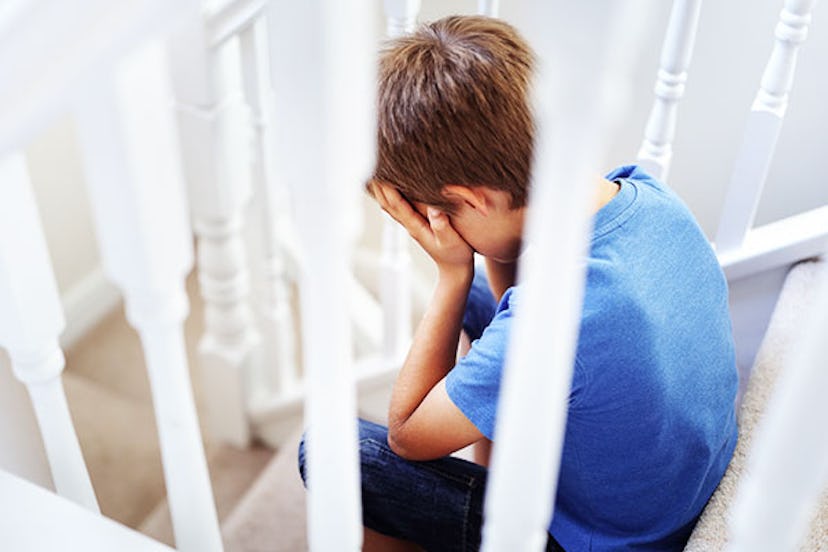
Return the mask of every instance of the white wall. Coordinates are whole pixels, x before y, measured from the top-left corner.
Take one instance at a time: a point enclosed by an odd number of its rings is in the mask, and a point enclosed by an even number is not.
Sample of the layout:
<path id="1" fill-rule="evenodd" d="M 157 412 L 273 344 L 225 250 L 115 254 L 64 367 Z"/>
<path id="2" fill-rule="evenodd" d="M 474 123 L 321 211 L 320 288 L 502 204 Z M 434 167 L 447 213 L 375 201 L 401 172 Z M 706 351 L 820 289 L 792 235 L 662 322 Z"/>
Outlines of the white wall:
<path id="1" fill-rule="evenodd" d="M 84 181 L 81 159 L 71 118 L 67 116 L 58 120 L 30 144 L 26 150 L 27 163 L 67 321 L 67 329 L 62 336 L 63 346 L 69 346 L 79 338 L 117 303 L 118 295 L 114 288 L 106 282 L 101 268 Z"/>

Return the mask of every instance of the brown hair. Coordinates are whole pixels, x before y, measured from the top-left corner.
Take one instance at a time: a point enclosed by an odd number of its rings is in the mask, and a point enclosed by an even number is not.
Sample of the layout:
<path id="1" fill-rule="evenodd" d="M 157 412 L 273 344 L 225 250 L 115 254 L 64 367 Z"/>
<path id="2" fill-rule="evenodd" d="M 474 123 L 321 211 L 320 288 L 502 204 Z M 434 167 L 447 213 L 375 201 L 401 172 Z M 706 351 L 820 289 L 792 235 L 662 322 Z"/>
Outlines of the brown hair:
<path id="1" fill-rule="evenodd" d="M 450 16 L 422 26 L 412 34 L 389 41 L 380 54 L 378 105 L 377 161 L 373 179 L 392 184 L 407 199 L 437 206 L 451 212 L 453 207 L 440 192 L 445 185 L 485 186 L 510 192 L 513 208 L 525 205 L 530 175 L 534 127 L 528 95 L 534 60 L 530 47 L 513 27 L 501 20 L 480 16 Z"/>

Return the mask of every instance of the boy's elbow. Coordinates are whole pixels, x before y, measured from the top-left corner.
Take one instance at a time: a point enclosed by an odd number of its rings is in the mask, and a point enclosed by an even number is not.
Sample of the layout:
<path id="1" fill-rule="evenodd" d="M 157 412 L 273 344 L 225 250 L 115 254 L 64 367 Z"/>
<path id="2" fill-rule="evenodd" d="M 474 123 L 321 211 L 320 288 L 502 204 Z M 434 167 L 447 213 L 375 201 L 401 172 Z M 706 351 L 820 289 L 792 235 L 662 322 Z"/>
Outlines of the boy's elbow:
<path id="1" fill-rule="evenodd" d="M 392 451 L 398 456 L 404 459 L 414 461 L 427 459 L 418 454 L 418 448 L 407 433 L 403 427 L 398 426 L 389 427 L 387 439 L 388 444 Z"/>

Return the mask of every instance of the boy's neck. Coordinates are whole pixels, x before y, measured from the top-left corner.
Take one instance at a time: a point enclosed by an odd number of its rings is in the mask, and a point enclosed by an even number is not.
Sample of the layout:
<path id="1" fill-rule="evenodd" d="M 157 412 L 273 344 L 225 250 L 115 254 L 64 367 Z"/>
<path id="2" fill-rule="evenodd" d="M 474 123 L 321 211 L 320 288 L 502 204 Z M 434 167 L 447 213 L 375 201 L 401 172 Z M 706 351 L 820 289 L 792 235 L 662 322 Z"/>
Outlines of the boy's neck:
<path id="1" fill-rule="evenodd" d="M 601 176 L 595 175 L 596 187 L 595 199 L 593 205 L 593 213 L 596 213 L 611 201 L 616 196 L 620 189 L 620 185 L 614 182 L 607 180 Z"/>

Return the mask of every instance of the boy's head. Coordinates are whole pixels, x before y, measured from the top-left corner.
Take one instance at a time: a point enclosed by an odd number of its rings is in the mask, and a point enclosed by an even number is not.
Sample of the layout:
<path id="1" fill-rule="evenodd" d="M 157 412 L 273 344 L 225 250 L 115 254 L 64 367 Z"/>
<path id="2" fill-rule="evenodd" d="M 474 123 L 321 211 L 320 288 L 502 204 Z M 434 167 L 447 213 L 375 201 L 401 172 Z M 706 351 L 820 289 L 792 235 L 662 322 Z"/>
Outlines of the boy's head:
<path id="1" fill-rule="evenodd" d="M 446 186 L 485 187 L 509 193 L 511 208 L 523 207 L 526 203 L 530 174 L 534 128 L 529 99 L 530 79 L 533 67 L 533 53 L 513 27 L 500 20 L 479 16 L 452 16 L 424 25 L 412 34 L 390 41 L 381 53 L 379 67 L 377 164 L 372 178 L 391 184 L 409 201 L 436 206 L 451 214 L 458 205 L 443 192 Z"/>

